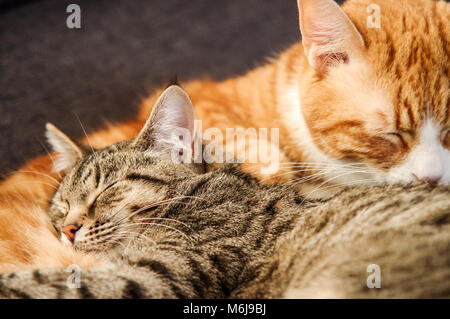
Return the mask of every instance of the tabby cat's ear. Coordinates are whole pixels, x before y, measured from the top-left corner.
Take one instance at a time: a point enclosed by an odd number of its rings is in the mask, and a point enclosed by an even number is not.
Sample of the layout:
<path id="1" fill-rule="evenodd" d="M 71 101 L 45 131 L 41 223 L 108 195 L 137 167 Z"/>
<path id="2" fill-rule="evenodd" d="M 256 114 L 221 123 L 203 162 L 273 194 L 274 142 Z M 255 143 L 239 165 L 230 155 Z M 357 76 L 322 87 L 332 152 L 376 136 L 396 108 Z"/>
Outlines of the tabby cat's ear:
<path id="1" fill-rule="evenodd" d="M 310 65 L 315 69 L 318 74 L 325 75 L 330 67 L 340 63 L 347 63 L 353 58 L 362 54 L 365 46 L 363 38 L 353 23 L 345 13 L 334 0 L 298 0 L 299 18 L 303 46 Z"/>
<path id="2" fill-rule="evenodd" d="M 84 152 L 82 148 L 75 142 L 70 139 L 67 135 L 62 132 L 51 123 L 46 123 L 46 136 L 48 141 L 52 148 L 57 154 L 57 156 L 54 162 L 55 170 L 58 171 L 66 171 L 70 170 L 78 159 L 84 156 Z"/>
<path id="3" fill-rule="evenodd" d="M 139 134 L 135 139 L 134 144 L 144 150 L 151 149 L 153 150 L 164 151 L 171 154 L 173 160 L 178 162 L 183 161 L 190 160 L 192 153 L 194 134 L 194 127 L 195 115 L 192 103 L 187 93 L 177 85 L 172 85 L 163 92 L 157 101 L 148 120 Z"/>

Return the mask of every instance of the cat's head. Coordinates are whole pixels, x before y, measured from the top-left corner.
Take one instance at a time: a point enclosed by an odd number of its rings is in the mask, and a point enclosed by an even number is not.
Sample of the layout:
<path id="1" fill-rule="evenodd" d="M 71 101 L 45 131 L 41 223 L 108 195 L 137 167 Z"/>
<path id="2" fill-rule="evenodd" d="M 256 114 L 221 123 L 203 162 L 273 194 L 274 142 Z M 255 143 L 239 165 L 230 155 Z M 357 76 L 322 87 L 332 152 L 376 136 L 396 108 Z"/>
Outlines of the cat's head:
<path id="1" fill-rule="evenodd" d="M 305 121 L 307 129 L 301 136 L 309 162 L 330 163 L 328 170 L 337 182 L 361 180 L 395 183 L 419 180 L 450 184 L 450 135 L 449 40 L 450 4 L 443 1 L 421 0 L 348 0 L 341 9 L 333 0 L 298 0 L 303 49 L 305 54 L 304 65 L 300 66 L 303 73 L 299 82 L 300 115 L 288 115 L 294 122 Z M 359 164 L 345 167 L 340 164 Z"/>
<path id="2" fill-rule="evenodd" d="M 146 124 L 134 140 L 115 144 L 100 150 L 94 150 L 88 147 L 79 145 L 49 123 L 47 127 L 47 138 L 58 155 L 56 162 L 57 169 L 67 171 L 51 202 L 50 215 L 64 242 L 82 250 L 104 250 L 136 236 L 143 231 L 142 225 L 151 221 L 147 216 L 168 198 L 171 184 L 197 174 L 192 164 L 187 164 L 186 156 L 190 156 L 194 134 L 194 111 L 188 95 L 178 86 L 170 86 L 159 98 Z"/>

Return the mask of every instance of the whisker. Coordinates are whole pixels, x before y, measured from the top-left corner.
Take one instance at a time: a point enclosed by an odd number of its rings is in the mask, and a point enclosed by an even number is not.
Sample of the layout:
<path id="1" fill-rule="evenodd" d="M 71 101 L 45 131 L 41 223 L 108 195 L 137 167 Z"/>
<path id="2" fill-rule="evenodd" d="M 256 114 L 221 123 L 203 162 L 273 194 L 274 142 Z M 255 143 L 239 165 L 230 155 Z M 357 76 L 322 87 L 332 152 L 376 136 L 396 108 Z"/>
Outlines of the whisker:
<path id="1" fill-rule="evenodd" d="M 313 180 L 318 179 L 322 176 L 326 175 L 329 172 L 320 172 L 322 173 L 318 173 L 310 175 L 303 177 L 298 178 L 291 181 L 289 181 L 283 184 L 284 185 L 296 185 L 300 183 L 307 182 Z"/>
<path id="2" fill-rule="evenodd" d="M 133 212 L 129 215 L 126 216 L 115 222 L 118 223 L 128 218 L 128 219 L 146 210 L 166 204 L 174 203 L 177 204 L 188 204 L 190 203 L 180 202 L 176 202 L 176 200 L 181 199 L 190 198 L 202 200 L 209 203 L 210 201 L 200 197 L 190 196 L 178 196 L 173 198 L 150 204 L 141 208 L 134 212 Z M 114 217 L 119 211 L 115 212 L 114 212 L 112 217 Z"/>
<path id="3" fill-rule="evenodd" d="M 133 212 L 129 215 L 127 215 L 115 222 L 118 223 L 119 223 L 123 221 L 124 220 L 129 219 L 136 215 L 152 208 L 155 208 L 165 204 L 169 204 L 175 202 L 171 200 L 165 200 L 163 201 L 157 202 L 143 207 L 134 212 Z M 118 213 L 121 211 L 118 211 L 113 214 L 113 217 Z"/>
<path id="4" fill-rule="evenodd" d="M 326 171 L 325 173 L 323 169 L 318 169 L 313 171 L 317 171 L 318 173 L 306 175 L 307 176 L 300 177 L 300 179 L 303 178 L 310 178 L 314 176 L 320 176 L 328 173 L 331 171 Z M 291 174 L 306 172 L 310 171 L 308 170 L 296 170 L 285 173 L 283 173 L 271 176 L 270 178 L 280 177 L 281 176 Z M 284 184 L 291 183 L 298 179 L 295 179 L 286 183 Z"/>
<path id="5" fill-rule="evenodd" d="M 16 173 L 21 173 L 25 174 L 30 173 L 46 177 L 53 181 L 57 184 L 59 184 L 59 181 L 53 177 L 51 175 L 36 171 L 28 170 L 20 170 L 13 172 L 8 174 L 8 175 L 12 175 Z"/>
<path id="6" fill-rule="evenodd" d="M 330 182 L 331 181 L 343 176 L 349 175 L 350 174 L 355 172 L 350 172 L 352 173 L 346 173 L 338 175 L 328 179 L 322 183 L 317 187 L 315 188 L 305 196 L 305 198 L 302 202 L 302 203 L 308 198 L 315 192 L 319 190 L 322 190 L 326 188 L 322 188 L 320 187 Z"/>
<path id="7" fill-rule="evenodd" d="M 332 163 L 309 163 L 303 162 L 305 163 L 299 162 L 282 162 L 280 163 L 279 164 L 279 169 L 284 169 L 292 167 L 300 167 L 298 168 L 305 167 L 315 167 L 319 168 L 323 167 L 336 168 L 360 168 L 365 167 L 365 164 L 361 163 L 350 163 L 346 164 Z M 246 163 L 246 165 L 251 166 L 256 166 L 262 164 L 260 163 Z"/>
<path id="8" fill-rule="evenodd" d="M 127 224 L 127 226 L 138 225 L 152 225 L 164 227 L 168 228 L 175 231 L 179 233 L 187 239 L 192 241 L 194 239 L 180 230 L 170 226 L 162 224 L 156 223 L 133 223 L 131 224 Z"/>
<path id="9" fill-rule="evenodd" d="M 41 181 L 24 181 L 20 183 L 15 183 L 11 184 L 14 185 L 31 184 L 41 184 L 46 185 L 54 189 L 54 190 L 58 190 L 58 188 L 56 186 L 49 183 L 48 183 Z"/>
<path id="10" fill-rule="evenodd" d="M 147 240 L 151 242 L 155 245 L 158 243 L 156 241 L 150 238 L 144 234 L 142 233 L 127 231 L 121 231 L 117 233 L 117 235 L 124 234 L 130 234 L 135 235 L 135 237 L 131 237 L 131 239 L 135 239 L 139 237 L 142 237 Z"/>
<path id="11" fill-rule="evenodd" d="M 108 237 L 107 240 L 121 245 L 124 249 L 125 251 L 127 248 L 129 247 L 127 247 L 121 242 L 120 238 L 115 238 L 112 236 L 110 237 Z"/>
<path id="12" fill-rule="evenodd" d="M 58 175 L 60 179 L 62 179 L 62 175 L 60 173 L 56 168 L 57 167 L 54 158 L 51 153 L 42 141 L 36 138 L 36 139 L 40 144 L 43 148 L 50 158 L 52 162 L 54 170 Z"/>
<path id="13" fill-rule="evenodd" d="M 278 164 L 283 165 L 302 166 L 315 166 L 320 167 L 324 166 L 329 167 L 354 167 L 365 166 L 365 164 L 363 163 L 329 163 L 311 162 L 283 162 Z"/>
<path id="14" fill-rule="evenodd" d="M 345 173 L 335 176 L 331 176 L 328 180 L 323 183 L 325 183 L 336 178 L 347 175 L 361 173 L 365 174 L 369 174 L 372 172 L 369 170 L 356 170 L 344 169 Z M 305 181 L 301 179 L 308 179 L 311 175 L 311 177 L 315 177 L 328 174 L 329 173 L 333 173 L 336 171 L 332 170 L 322 170 L 322 172 L 303 177 L 296 179 L 290 182 L 295 182 L 294 186 L 295 185 L 299 183 Z M 284 183 L 286 184 L 290 183 L 288 182 L 289 183 Z"/>
<path id="15" fill-rule="evenodd" d="M 92 153 L 95 159 L 96 159 L 95 152 L 93 147 L 90 141 L 86 131 L 81 121 L 81 120 L 78 115 L 74 112 L 73 113 L 76 117 L 77 118 L 80 125 L 86 138 L 89 145 L 92 151 Z"/>
<path id="16" fill-rule="evenodd" d="M 363 183 L 366 182 L 366 183 L 373 182 L 379 182 L 379 180 L 375 179 L 362 179 L 358 180 L 349 182 L 341 183 L 334 185 L 332 185 L 321 188 L 321 190 L 328 189 L 343 187 L 351 186 L 357 184 Z"/>
<path id="17" fill-rule="evenodd" d="M 180 224 L 190 229 L 193 229 L 190 226 L 183 222 L 179 221 L 175 219 L 167 218 L 150 217 L 148 218 L 142 218 L 138 219 L 138 221 L 141 220 L 163 220 L 172 221 Z"/>

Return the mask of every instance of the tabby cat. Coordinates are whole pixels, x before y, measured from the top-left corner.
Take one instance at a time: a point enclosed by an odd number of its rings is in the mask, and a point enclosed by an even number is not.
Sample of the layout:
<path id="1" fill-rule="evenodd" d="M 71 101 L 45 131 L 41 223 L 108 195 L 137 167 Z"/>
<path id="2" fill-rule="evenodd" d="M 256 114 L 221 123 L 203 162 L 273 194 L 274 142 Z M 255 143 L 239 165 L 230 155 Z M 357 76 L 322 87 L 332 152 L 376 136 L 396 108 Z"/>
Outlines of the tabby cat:
<path id="1" fill-rule="evenodd" d="M 244 163 L 241 168 L 264 182 L 290 183 L 298 187 L 300 192 L 310 197 L 320 197 L 343 186 L 363 184 L 410 182 L 416 179 L 446 184 L 450 182 L 449 41 L 450 6 L 446 1 L 420 0 L 348 0 L 341 9 L 331 0 L 298 0 L 300 28 L 302 32 L 302 43 L 295 44 L 270 62 L 244 75 L 223 81 L 194 81 L 185 85 L 196 107 L 196 114 L 202 121 L 203 129 L 214 127 L 224 132 L 226 128 L 279 128 L 279 144 L 270 145 L 279 149 L 279 167 L 270 174 L 261 174 L 261 169 L 266 163 Z M 33 160 L 0 184 L 0 271 L 68 265 L 82 257 L 61 249 L 48 231 L 52 229 L 45 215 L 52 194 L 61 177 L 60 172 L 54 172 L 54 155 L 50 154 Z M 85 140 L 98 149 L 136 136 L 149 115 L 161 89 L 144 101 L 139 115 L 136 120 L 110 126 L 91 135 Z M 380 27 L 367 21 L 376 17 L 378 11 Z M 94 262 L 88 258 L 83 263 L 88 266 Z"/>
<path id="2" fill-rule="evenodd" d="M 48 138 L 60 153 L 57 164 L 67 172 L 52 200 L 50 211 L 52 220 L 68 246 L 96 255 L 103 263 L 89 270 L 82 270 L 78 289 L 67 285 L 70 274 L 63 269 L 42 269 L 0 275 L 0 296 L 11 298 L 189 298 L 258 297 L 373 297 L 381 296 L 404 297 L 449 297 L 450 258 L 448 252 L 450 241 L 450 186 L 435 187 L 425 184 L 406 186 L 390 186 L 347 190 L 328 201 L 307 201 L 290 187 L 261 185 L 251 176 L 241 172 L 235 165 L 227 164 L 208 173 L 206 166 L 180 162 L 182 155 L 178 148 L 191 147 L 191 140 L 184 140 L 182 146 L 174 132 L 180 127 L 190 130 L 193 136 L 193 110 L 188 97 L 179 87 L 171 86 L 159 99 L 150 118 L 138 136 L 130 142 L 122 142 L 94 152 L 78 145 L 52 126 L 48 126 Z M 382 270 L 382 289 L 370 290 L 366 284 L 366 266 L 378 262 Z"/>
<path id="3" fill-rule="evenodd" d="M 258 271 L 258 276 L 232 293 L 232 297 L 260 298 L 450 298 L 450 187 L 446 185 L 438 187 L 418 183 L 407 185 L 388 185 L 372 187 L 351 188 L 344 190 L 325 203 L 302 211 L 300 216 L 292 230 L 278 238 L 274 254 Z M 376 274 L 380 274 L 378 285 L 376 279 Z"/>
<path id="4" fill-rule="evenodd" d="M 172 132 L 181 127 L 192 130 L 193 111 L 188 95 L 178 87 L 172 85 L 159 99 L 147 123 L 137 137 L 129 142 L 121 142 L 97 151 L 89 151 L 78 145 L 53 126 L 48 126 L 48 138 L 59 153 L 57 164 L 67 172 L 52 200 L 49 214 L 67 247 L 95 255 L 104 264 L 82 273 L 80 289 L 71 289 L 65 284 L 69 275 L 63 270 L 40 270 L 2 275 L 0 282 L 0 295 L 7 297 L 104 297 L 209 298 L 226 297 L 241 283 L 249 280 L 260 262 L 271 253 L 276 238 L 291 228 L 298 214 L 289 207 L 305 207 L 310 204 L 299 205 L 301 201 L 294 192 L 281 192 L 281 186 L 262 186 L 253 178 L 241 172 L 231 164 L 207 173 L 205 167 L 176 161 L 171 155 L 171 149 L 179 147 L 177 137 L 172 139 Z"/>

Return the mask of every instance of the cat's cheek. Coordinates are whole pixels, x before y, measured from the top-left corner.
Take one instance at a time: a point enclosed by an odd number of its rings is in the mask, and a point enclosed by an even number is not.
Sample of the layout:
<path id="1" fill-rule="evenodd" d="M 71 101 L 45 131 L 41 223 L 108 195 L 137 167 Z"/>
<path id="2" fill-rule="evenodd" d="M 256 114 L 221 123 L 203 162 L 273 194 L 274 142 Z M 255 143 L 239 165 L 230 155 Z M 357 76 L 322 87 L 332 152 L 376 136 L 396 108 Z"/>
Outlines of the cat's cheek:
<path id="1" fill-rule="evenodd" d="M 445 138 L 444 136 L 443 145 L 450 153 L 450 131 L 448 133 L 447 131 Z"/>

